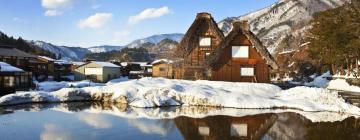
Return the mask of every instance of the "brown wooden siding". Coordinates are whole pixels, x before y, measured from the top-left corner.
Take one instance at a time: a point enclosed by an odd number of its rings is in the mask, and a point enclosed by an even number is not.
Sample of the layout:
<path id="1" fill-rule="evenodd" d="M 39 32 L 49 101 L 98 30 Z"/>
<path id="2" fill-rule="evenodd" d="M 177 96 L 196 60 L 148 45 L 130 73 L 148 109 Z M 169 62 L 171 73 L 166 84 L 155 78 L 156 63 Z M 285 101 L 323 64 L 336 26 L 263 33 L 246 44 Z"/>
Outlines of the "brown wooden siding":
<path id="1" fill-rule="evenodd" d="M 266 83 L 270 82 L 270 78 L 269 73 L 270 73 L 270 69 L 266 62 L 262 57 L 252 45 L 250 41 L 247 39 L 245 35 L 241 34 L 239 34 L 224 50 L 217 64 L 214 68 L 212 72 L 212 80 L 221 81 L 244 82 L 255 82 Z M 233 46 L 249 46 L 249 58 L 232 58 L 232 51 L 231 47 Z M 255 69 L 255 77 L 251 76 L 241 76 L 240 69 L 242 67 L 254 67 Z"/>
<path id="2" fill-rule="evenodd" d="M 173 70 L 171 64 L 168 64 L 163 63 L 159 64 L 153 65 L 152 70 L 152 76 L 155 77 L 173 78 Z M 159 69 L 163 69 L 163 71 L 162 71 Z"/>

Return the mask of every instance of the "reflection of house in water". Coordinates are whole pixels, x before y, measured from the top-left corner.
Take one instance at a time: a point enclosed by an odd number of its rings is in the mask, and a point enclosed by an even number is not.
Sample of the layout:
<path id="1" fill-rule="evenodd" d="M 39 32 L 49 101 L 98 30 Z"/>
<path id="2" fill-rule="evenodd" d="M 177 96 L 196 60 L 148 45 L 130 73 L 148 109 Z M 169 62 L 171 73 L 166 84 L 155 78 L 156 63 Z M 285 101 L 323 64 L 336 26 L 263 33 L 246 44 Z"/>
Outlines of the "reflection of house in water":
<path id="1" fill-rule="evenodd" d="M 221 140 L 238 139 L 260 139 L 267 131 L 273 124 L 276 121 L 277 117 L 275 114 L 262 114 L 258 115 L 241 117 L 217 116 L 212 116 L 204 118 L 199 118 L 179 117 L 175 119 L 175 122 L 177 127 L 181 133 L 184 139 L 190 140 L 197 139 L 195 140 L 202 139 L 217 139 Z"/>

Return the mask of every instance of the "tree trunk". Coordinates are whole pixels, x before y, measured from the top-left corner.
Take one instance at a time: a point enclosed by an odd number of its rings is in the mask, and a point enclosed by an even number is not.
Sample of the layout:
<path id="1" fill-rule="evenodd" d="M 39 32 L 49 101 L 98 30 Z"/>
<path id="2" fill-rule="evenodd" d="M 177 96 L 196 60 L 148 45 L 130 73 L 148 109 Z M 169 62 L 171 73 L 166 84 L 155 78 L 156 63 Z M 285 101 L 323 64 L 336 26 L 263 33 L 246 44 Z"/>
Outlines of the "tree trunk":
<path id="1" fill-rule="evenodd" d="M 357 71 L 356 76 L 357 77 L 358 77 L 360 73 L 359 66 L 359 59 L 357 58 L 355 59 L 356 63 L 355 61 L 356 73 Z"/>

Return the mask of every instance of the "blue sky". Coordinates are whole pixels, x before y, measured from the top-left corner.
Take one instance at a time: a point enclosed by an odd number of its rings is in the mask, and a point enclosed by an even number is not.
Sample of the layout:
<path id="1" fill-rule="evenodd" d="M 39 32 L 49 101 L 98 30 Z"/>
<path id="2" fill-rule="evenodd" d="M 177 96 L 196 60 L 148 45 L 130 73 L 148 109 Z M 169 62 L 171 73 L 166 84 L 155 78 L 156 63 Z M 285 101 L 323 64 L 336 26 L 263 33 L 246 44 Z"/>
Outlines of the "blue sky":
<path id="1" fill-rule="evenodd" d="M 40 40 L 59 45 L 78 46 L 87 47 L 106 44 L 113 45 L 125 45 L 133 40 L 156 34 L 173 33 L 185 33 L 193 21 L 197 12 L 210 12 L 217 22 L 227 17 L 238 16 L 261 9 L 276 2 L 278 0 L 176 0 L 0 0 L 0 31 L 15 37 L 21 36 L 25 39 L 34 40 Z"/>

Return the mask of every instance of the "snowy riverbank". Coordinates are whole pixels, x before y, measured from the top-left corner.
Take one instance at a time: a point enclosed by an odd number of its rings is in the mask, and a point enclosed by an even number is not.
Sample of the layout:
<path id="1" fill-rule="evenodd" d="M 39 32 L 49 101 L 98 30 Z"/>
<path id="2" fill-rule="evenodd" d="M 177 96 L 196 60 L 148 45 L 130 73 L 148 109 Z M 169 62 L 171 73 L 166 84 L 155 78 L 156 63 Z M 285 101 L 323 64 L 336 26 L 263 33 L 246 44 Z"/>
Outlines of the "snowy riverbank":
<path id="1" fill-rule="evenodd" d="M 225 107 L 247 109 L 260 109 L 283 108 L 307 111 L 320 111 L 337 112 L 360 115 L 360 109 L 347 103 L 334 92 L 324 89 L 319 88 L 301 87 L 297 87 L 286 90 L 282 90 L 277 86 L 269 84 L 245 83 L 220 82 L 210 81 L 198 81 L 172 80 L 161 78 L 143 78 L 141 79 L 109 84 L 104 86 L 77 88 L 64 88 L 57 91 L 49 92 L 43 91 L 21 92 L 4 96 L 0 98 L 0 105 L 10 105 L 23 103 L 42 102 L 57 102 L 80 101 L 98 101 L 109 102 L 126 103 L 134 107 L 146 108 L 147 107 L 172 106 L 182 105 L 185 106 L 204 106 Z"/>
<path id="2" fill-rule="evenodd" d="M 299 114 L 303 116 L 312 122 L 330 122 L 341 121 L 345 119 L 353 116 L 357 117 L 359 116 L 344 113 L 328 112 L 309 112 L 297 110 L 287 109 L 247 109 L 225 108 L 214 107 L 196 106 L 183 106 L 160 108 L 143 108 L 131 107 L 124 104 L 91 102 L 73 102 L 69 103 L 43 104 L 27 104 L 3 107 L 4 110 L 9 111 L 8 113 L 14 113 L 20 111 L 28 111 L 33 112 L 50 111 L 48 110 L 72 114 L 75 113 L 84 114 L 88 114 L 81 117 L 96 115 L 109 115 L 118 117 L 122 118 L 135 119 L 174 119 L 178 117 L 184 116 L 194 118 L 204 118 L 210 116 L 226 116 L 239 117 L 256 115 L 263 114 L 272 114 L 285 113 L 290 112 Z"/>

